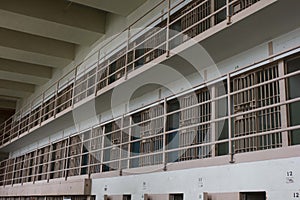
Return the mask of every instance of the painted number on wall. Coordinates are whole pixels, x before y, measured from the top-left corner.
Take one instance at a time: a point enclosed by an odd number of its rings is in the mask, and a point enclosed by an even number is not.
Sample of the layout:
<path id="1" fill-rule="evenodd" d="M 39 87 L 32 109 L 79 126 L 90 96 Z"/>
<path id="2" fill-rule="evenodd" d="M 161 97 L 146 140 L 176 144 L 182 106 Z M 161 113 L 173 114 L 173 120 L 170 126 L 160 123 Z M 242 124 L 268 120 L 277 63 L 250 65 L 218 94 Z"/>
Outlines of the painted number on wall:
<path id="1" fill-rule="evenodd" d="M 294 198 L 300 198 L 300 193 L 299 192 L 295 192 L 293 195 Z"/>
<path id="2" fill-rule="evenodd" d="M 286 183 L 289 184 L 293 184 L 294 183 L 294 179 L 293 174 L 294 176 L 293 171 L 287 171 L 286 174 Z"/>

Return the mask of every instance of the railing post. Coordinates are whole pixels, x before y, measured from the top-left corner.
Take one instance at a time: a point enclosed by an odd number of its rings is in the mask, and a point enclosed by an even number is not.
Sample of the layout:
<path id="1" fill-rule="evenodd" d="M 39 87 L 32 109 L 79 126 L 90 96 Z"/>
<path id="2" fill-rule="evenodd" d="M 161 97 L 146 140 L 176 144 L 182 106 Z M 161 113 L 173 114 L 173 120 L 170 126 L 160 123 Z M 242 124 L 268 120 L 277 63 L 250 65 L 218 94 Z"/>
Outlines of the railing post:
<path id="1" fill-rule="evenodd" d="M 6 129 L 7 119 L 4 123 L 3 132 L 3 138 L 5 142 L 6 133 Z M 10 138 L 9 136 L 9 140 L 10 142 Z"/>
<path id="2" fill-rule="evenodd" d="M 230 0 L 226 0 L 226 12 L 227 20 L 227 24 L 231 24 L 231 19 L 230 8 L 229 3 L 230 5 Z"/>
<path id="3" fill-rule="evenodd" d="M 118 169 L 120 173 L 121 175 L 122 173 L 122 160 L 123 162 L 122 157 L 122 145 L 123 135 L 124 119 L 124 114 L 123 114 L 121 119 L 121 123 L 119 129 L 120 127 L 120 139 L 119 154 L 119 167 L 118 165 L 119 169 Z"/>
<path id="4" fill-rule="evenodd" d="M 170 16 L 171 4 L 171 0 L 166 0 L 167 2 L 167 19 L 166 34 L 166 57 L 169 57 L 170 55 L 170 47 L 169 43 L 170 33 Z"/>
<path id="5" fill-rule="evenodd" d="M 8 158 L 5 163 L 5 164 L 4 168 L 5 166 L 4 171 L 3 184 L 4 189 L 6 185 L 7 174 L 7 170 L 8 166 L 10 160 Z"/>
<path id="6" fill-rule="evenodd" d="M 62 175 L 64 176 L 65 180 L 67 180 L 68 174 L 68 169 L 69 163 L 68 165 L 69 160 L 69 156 L 70 144 L 70 136 L 68 136 L 67 140 L 66 138 L 65 153 L 65 157 L 64 159 L 65 161 Z"/>
<path id="7" fill-rule="evenodd" d="M 214 13 L 215 11 L 215 0 L 210 0 L 211 7 L 210 10 L 211 13 L 210 14 Z M 215 15 L 212 15 L 211 20 L 210 18 L 211 23 L 210 27 L 213 27 L 215 24 Z"/>
<path id="8" fill-rule="evenodd" d="M 31 126 L 33 123 L 31 121 L 32 117 L 33 105 L 33 100 L 30 104 L 29 118 L 28 128 L 27 132 L 29 133 L 31 128 Z"/>
<path id="9" fill-rule="evenodd" d="M 21 111 L 19 111 L 19 120 L 17 120 L 17 128 L 18 126 L 17 131 L 17 136 L 19 139 L 21 129 L 21 125 L 22 115 Z"/>
<path id="10" fill-rule="evenodd" d="M 14 184 L 15 174 L 16 168 L 15 170 L 16 166 L 16 158 L 17 160 L 16 156 L 13 160 L 14 160 L 12 165 L 13 171 L 12 169 L 11 182 L 11 186 L 15 185 Z"/>
<path id="11" fill-rule="evenodd" d="M 59 82 L 57 82 L 56 89 L 55 93 L 56 93 L 54 97 L 55 97 L 54 100 L 54 110 L 53 117 L 56 118 L 57 111 L 58 99 L 59 99 L 58 94 L 59 86 Z"/>
<path id="12" fill-rule="evenodd" d="M 163 163 L 164 167 L 163 170 L 166 170 L 167 163 L 166 156 L 167 158 L 166 153 L 166 139 L 167 123 L 167 100 L 168 99 L 164 98 L 163 109 L 164 109 L 163 118 L 163 127 L 164 125 L 163 132 L 163 150 L 162 148 L 163 152 Z"/>
<path id="13" fill-rule="evenodd" d="M 127 167 L 129 170 L 130 166 L 130 162 L 131 150 L 131 146 L 132 142 L 131 144 L 132 127 L 132 119 L 131 115 L 127 116 L 129 117 L 129 121 L 128 136 L 128 145 L 127 149 L 128 153 L 127 158 L 128 158 L 127 163 Z"/>
<path id="14" fill-rule="evenodd" d="M 43 117 L 44 113 L 43 115 L 44 110 L 45 96 L 45 92 L 43 92 L 42 97 L 41 107 L 40 116 L 40 120 L 39 118 L 40 122 L 39 124 L 41 127 L 41 125 L 43 121 L 43 119 L 42 121 Z"/>
<path id="15" fill-rule="evenodd" d="M 287 112 L 288 114 L 288 109 L 286 104 L 285 104 L 281 106 L 280 105 L 281 127 L 282 129 L 286 129 L 288 126 L 288 119 Z M 281 79 L 279 82 L 279 88 L 280 102 L 284 102 L 287 100 L 286 95 L 286 81 L 285 79 Z M 288 131 L 284 131 L 280 134 L 282 134 L 282 145 L 283 147 L 287 147 L 289 144 Z M 278 67 L 279 77 L 281 77 L 285 75 L 285 69 L 284 62 L 282 59 L 280 62 L 279 60 Z"/>
<path id="16" fill-rule="evenodd" d="M 72 94 L 72 98 L 71 102 L 72 106 L 71 104 L 73 110 L 74 107 L 75 101 L 75 93 L 76 87 L 77 73 L 78 68 L 77 66 L 74 70 L 74 84 Z"/>
<path id="17" fill-rule="evenodd" d="M 100 63 L 100 59 L 101 53 L 100 55 L 100 50 L 98 50 L 97 63 L 96 70 L 95 74 L 96 72 L 95 77 L 95 82 L 94 95 L 97 96 L 97 92 L 98 80 L 98 71 L 101 71 L 99 69 Z"/>
<path id="18" fill-rule="evenodd" d="M 100 157 L 100 173 L 104 172 L 103 171 L 103 167 L 104 155 L 104 151 L 105 137 L 106 137 L 105 134 L 105 126 L 101 127 L 100 125 L 100 129 L 102 129 L 102 134 L 101 138 L 102 136 L 101 144 L 101 148 L 100 146 L 101 151 L 99 152 L 101 152 Z"/>
<path id="19" fill-rule="evenodd" d="M 128 59 L 129 55 L 128 57 L 129 51 L 128 53 L 129 49 L 129 45 L 130 35 L 130 30 L 131 26 L 128 27 L 128 28 L 126 46 L 126 51 L 125 66 L 125 80 L 127 80 L 128 72 Z"/>
<path id="20" fill-rule="evenodd" d="M 211 103 L 211 121 L 214 121 L 216 118 L 216 100 L 214 100 L 216 96 L 216 87 L 214 84 L 211 88 L 211 92 L 210 93 L 212 102 Z M 217 128 L 216 123 L 218 122 L 212 122 L 211 125 L 211 140 L 212 142 L 216 142 L 217 141 L 216 134 L 217 133 L 216 126 Z M 215 157 L 216 153 L 216 147 L 215 149 L 216 145 L 214 144 L 211 146 L 212 150 L 211 148 L 212 155 L 210 156 Z"/>
<path id="21" fill-rule="evenodd" d="M 52 158 L 53 144 L 54 143 L 50 142 L 48 156 L 48 161 L 47 165 L 48 163 L 46 174 L 46 179 L 48 183 L 50 181 L 51 171 L 51 167 L 52 161 L 51 163 Z"/>
<path id="22" fill-rule="evenodd" d="M 228 92 L 227 101 L 227 105 L 228 109 L 227 107 L 228 113 L 228 137 L 229 141 L 228 143 L 229 147 L 228 148 L 229 154 L 231 157 L 230 162 L 233 162 L 233 158 L 234 152 L 232 150 L 233 146 L 232 141 L 232 136 L 231 129 L 232 131 L 231 114 L 231 90 L 230 85 L 231 87 L 230 80 L 230 74 L 227 74 L 227 94 Z"/>

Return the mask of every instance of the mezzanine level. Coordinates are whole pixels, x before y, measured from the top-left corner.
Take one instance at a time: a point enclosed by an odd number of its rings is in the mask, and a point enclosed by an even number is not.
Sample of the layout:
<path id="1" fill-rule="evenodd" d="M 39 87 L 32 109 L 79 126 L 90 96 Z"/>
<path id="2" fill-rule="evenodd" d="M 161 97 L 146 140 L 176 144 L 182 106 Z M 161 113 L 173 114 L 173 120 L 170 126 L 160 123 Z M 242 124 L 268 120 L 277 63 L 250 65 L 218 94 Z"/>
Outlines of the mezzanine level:
<path id="1" fill-rule="evenodd" d="M 235 27 L 247 25 L 238 22 L 246 17 L 251 15 L 271 4 L 275 2 L 270 0 L 254 1 L 234 0 L 236 1 L 223 1 L 218 5 L 214 5 L 213 1 L 205 0 L 207 1 L 179 1 L 173 4 L 166 1 L 162 1 L 151 10 L 144 17 L 161 6 L 166 9 L 144 27 L 150 27 L 136 32 L 133 30 L 134 24 L 118 35 L 112 40 L 53 85 L 41 95 L 22 109 L 11 118 L 1 125 L 1 141 L 2 147 L 8 146 L 28 134 L 35 131 L 75 108 L 81 105 L 89 100 L 101 95 L 115 86 L 124 82 L 144 71 L 151 67 L 151 61 L 156 60 L 162 61 L 173 55 L 168 55 L 170 51 L 176 51 L 177 48 L 188 48 L 182 47 L 189 38 L 193 38 L 197 41 L 204 41 L 203 45 L 213 52 L 215 49 L 214 45 L 207 45 L 209 39 L 221 41 L 219 31 L 223 30 L 225 35 L 230 24 L 238 23 Z M 243 44 L 244 49 L 254 44 L 259 43 L 262 38 L 258 37 L 256 41 Z M 215 59 L 219 60 L 229 55 L 215 54 Z M 239 48 L 225 52 L 232 54 L 237 53 Z M 110 47 L 115 41 L 122 41 L 112 48 Z M 170 30 L 175 30 L 179 31 L 172 35 Z M 232 35 L 229 40 L 237 37 Z M 134 23 L 138 24 L 143 18 Z M 284 31 L 277 26 L 277 30 Z M 122 40 L 124 34 L 126 39 Z M 273 9 L 278 9 L 275 5 Z M 213 33 L 216 38 L 212 38 Z M 197 16 L 191 19 L 193 15 Z M 295 24 L 291 23 L 291 27 L 290 28 Z"/>

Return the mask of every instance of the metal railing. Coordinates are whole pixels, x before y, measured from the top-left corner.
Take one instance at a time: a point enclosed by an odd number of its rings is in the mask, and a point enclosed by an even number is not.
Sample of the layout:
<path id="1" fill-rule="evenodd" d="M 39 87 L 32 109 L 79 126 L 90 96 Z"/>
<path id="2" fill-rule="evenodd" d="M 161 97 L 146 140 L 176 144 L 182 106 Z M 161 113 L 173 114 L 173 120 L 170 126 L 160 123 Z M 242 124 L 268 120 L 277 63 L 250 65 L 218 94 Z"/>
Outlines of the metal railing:
<path id="1" fill-rule="evenodd" d="M 130 112 L 109 121 L 105 122 L 56 142 L 27 153 L 23 155 L 0 162 L 0 185 L 9 185 L 63 178 L 101 173 L 117 170 L 121 171 L 125 169 L 156 165 L 165 166 L 169 163 L 223 156 L 229 156 L 232 160 L 235 154 L 285 147 L 300 144 L 299 139 L 291 137 L 295 131 L 300 131 L 300 125 L 285 121 L 284 117 L 290 114 L 287 108 L 296 103 L 300 104 L 300 97 L 287 97 L 297 89 L 289 84 L 289 80 L 300 78 L 300 67 L 292 71 L 286 70 L 288 59 L 271 62 L 253 69 L 243 72 L 247 67 L 179 94 L 176 94 L 148 105 L 138 110 Z M 264 97 L 275 98 L 279 95 L 279 99 L 275 101 L 268 100 L 268 104 L 262 104 L 258 102 L 269 98 L 253 98 L 254 103 L 249 107 L 249 96 L 244 95 L 256 90 L 265 93 Z M 250 84 L 245 81 L 243 88 L 232 87 L 232 83 L 250 76 L 265 76 L 265 82 L 258 79 Z M 197 100 L 171 110 L 167 110 L 184 98 L 192 94 L 198 94 Z M 247 125 L 248 116 L 255 116 L 259 118 L 253 128 Z M 280 112 L 279 122 L 274 125 L 272 109 Z M 210 88 L 210 95 L 203 96 L 207 90 L 206 88 Z M 220 114 L 219 105 L 226 109 Z M 190 137 L 180 137 L 180 134 L 184 134 Z M 192 116 L 194 120 L 188 121 Z M 289 93 L 286 88 L 290 88 Z"/>
<path id="2" fill-rule="evenodd" d="M 221 22 L 225 21 L 229 22 L 232 16 L 259 1 L 260 0 L 224 0 L 223 4 L 213 8 L 212 0 L 191 1 L 179 0 L 171 5 L 170 0 L 162 0 L 140 18 L 123 31 L 115 36 L 101 47 L 100 49 L 86 59 L 58 81 L 51 86 L 39 96 L 2 124 L 0 126 L 0 146 L 4 146 L 41 126 L 73 108 L 78 103 L 94 95 L 95 96 L 101 94 L 101 90 L 116 81 L 122 78 L 126 79 L 128 74 L 162 55 L 168 55 L 170 50 Z M 139 26 L 141 22 L 145 28 L 136 30 L 134 26 Z M 146 19 L 155 14 L 151 22 L 145 23 Z M 198 17 L 191 19 L 191 16 L 195 16 L 195 12 L 198 12 Z M 174 33 L 169 31 L 173 29 L 177 31 Z M 183 26 L 179 30 L 178 26 Z M 157 12 L 159 9 L 164 11 Z"/>

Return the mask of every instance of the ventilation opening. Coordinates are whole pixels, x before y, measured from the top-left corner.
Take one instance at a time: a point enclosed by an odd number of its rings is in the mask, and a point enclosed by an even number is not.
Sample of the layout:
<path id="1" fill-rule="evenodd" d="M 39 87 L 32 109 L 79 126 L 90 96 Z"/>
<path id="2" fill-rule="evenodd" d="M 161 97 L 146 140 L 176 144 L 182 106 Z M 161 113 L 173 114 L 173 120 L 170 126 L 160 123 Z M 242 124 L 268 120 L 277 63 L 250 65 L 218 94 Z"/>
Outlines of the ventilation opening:
<path id="1" fill-rule="evenodd" d="M 123 200 L 131 200 L 131 198 L 132 200 L 131 195 L 123 195 Z"/>
<path id="2" fill-rule="evenodd" d="M 241 196 L 240 200 L 266 200 L 266 192 L 243 192 L 242 194 L 241 192 Z"/>
<path id="3" fill-rule="evenodd" d="M 182 193 L 178 194 L 170 194 L 169 196 L 169 200 L 183 200 L 184 198 L 184 194 Z"/>

